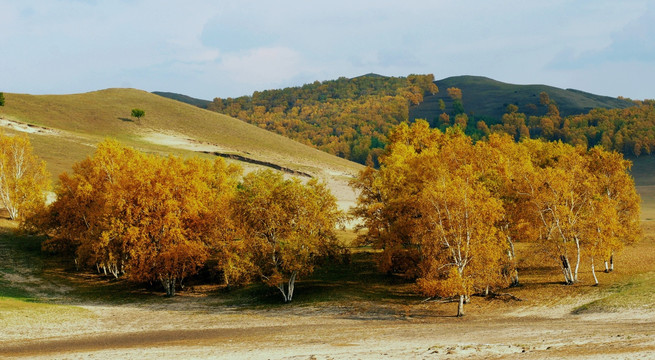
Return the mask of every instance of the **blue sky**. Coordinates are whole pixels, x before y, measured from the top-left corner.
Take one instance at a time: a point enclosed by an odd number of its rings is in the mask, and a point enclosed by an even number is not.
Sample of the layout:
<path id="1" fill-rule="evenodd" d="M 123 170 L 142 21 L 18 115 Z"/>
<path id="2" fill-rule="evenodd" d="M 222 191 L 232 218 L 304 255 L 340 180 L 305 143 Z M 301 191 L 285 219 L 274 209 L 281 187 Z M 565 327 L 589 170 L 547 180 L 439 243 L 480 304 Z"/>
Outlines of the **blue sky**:
<path id="1" fill-rule="evenodd" d="M 300 85 L 314 81 L 356 76 L 371 72 L 392 76 L 405 76 L 412 73 L 433 73 L 437 79 L 459 75 L 480 75 L 511 83 L 524 84 L 539 83 L 611 96 L 624 96 L 636 99 L 655 98 L 655 6 L 648 0 L 461 1 L 355 1 L 249 1 L 73 0 L 0 0 L 0 91 L 39 94 L 77 93 L 112 87 L 124 87 L 177 92 L 206 99 L 250 94 L 254 91 Z"/>

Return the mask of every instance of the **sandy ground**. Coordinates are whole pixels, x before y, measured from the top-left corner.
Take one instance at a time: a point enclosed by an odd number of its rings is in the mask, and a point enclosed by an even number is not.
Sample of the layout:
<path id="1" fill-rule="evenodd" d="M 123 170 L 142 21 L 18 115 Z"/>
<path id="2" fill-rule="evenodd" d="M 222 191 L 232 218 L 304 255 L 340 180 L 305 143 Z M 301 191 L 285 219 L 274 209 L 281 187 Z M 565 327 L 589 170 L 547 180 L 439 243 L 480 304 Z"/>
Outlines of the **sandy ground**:
<path id="1" fill-rule="evenodd" d="M 156 305 L 136 306 L 81 305 L 88 311 L 88 316 L 57 323 L 40 322 L 4 328 L 0 337 L 0 357 L 39 359 L 103 359 L 110 358 L 133 359 L 155 358 L 162 359 L 367 359 L 467 359 L 471 358 L 544 359 L 655 359 L 655 314 L 636 311 L 605 314 L 571 315 L 561 306 L 547 310 L 523 306 L 522 311 L 505 314 L 485 315 L 484 299 L 475 299 L 467 307 L 472 313 L 461 319 L 433 309 L 433 304 L 417 304 L 402 313 L 370 305 L 323 307 L 287 306 L 271 310 L 240 310 L 193 299 L 178 298 Z"/>
<path id="2" fill-rule="evenodd" d="M 57 131 L 49 128 L 28 124 L 23 123 L 2 118 L 0 118 L 0 127 L 22 132 L 27 133 L 33 133 L 43 135 L 57 135 L 58 133 Z"/>

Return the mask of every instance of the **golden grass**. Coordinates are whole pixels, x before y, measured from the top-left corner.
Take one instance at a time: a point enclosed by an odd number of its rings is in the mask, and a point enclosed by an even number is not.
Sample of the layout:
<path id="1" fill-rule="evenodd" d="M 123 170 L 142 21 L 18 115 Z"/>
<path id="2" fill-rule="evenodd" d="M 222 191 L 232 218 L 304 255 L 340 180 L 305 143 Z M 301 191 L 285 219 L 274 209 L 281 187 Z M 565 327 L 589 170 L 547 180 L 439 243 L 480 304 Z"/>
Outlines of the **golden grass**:
<path id="1" fill-rule="evenodd" d="M 55 176 L 92 152 L 93 146 L 106 137 L 112 137 L 127 145 L 149 152 L 173 153 L 188 156 L 192 152 L 149 143 L 142 138 L 148 132 L 171 133 L 200 142 L 215 144 L 229 152 L 295 169 L 307 170 L 317 173 L 327 169 L 354 174 L 360 169 L 360 165 L 328 154 L 236 119 L 146 92 L 133 89 L 107 89 L 83 94 L 63 95 L 33 95 L 5 93 L 6 105 L 0 108 L 0 117 L 7 119 L 54 129 L 60 131 L 58 136 L 30 134 L 36 153 L 47 161 L 49 169 Z M 145 109 L 146 115 L 139 120 L 130 117 L 132 107 Z"/>

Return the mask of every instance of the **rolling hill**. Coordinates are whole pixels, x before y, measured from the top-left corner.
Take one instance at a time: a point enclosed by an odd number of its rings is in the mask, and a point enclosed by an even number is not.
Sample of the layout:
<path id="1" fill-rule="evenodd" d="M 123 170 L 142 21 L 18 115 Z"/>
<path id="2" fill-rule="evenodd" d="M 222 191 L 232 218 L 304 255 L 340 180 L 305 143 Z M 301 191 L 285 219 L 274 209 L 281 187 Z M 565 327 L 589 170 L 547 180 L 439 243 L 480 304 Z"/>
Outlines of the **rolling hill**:
<path id="1" fill-rule="evenodd" d="M 547 111 L 539 102 L 539 93 L 545 92 L 557 103 L 560 113 L 563 117 L 587 113 L 591 110 L 597 108 L 626 108 L 635 105 L 631 101 L 593 94 L 573 89 L 565 89 L 544 85 L 518 85 L 505 83 L 481 76 L 456 76 L 446 78 L 435 82 L 439 89 L 439 93 L 425 96 L 423 103 L 410 108 L 410 120 L 421 118 L 432 122 L 443 112 L 439 107 L 439 100 L 443 100 L 446 105 L 445 113 L 452 113 L 452 99 L 448 96 L 447 89 L 453 87 L 462 89 L 462 101 L 466 113 L 472 114 L 477 118 L 483 118 L 498 121 L 507 110 L 507 105 L 512 104 L 519 106 L 519 111 L 529 115 L 543 116 Z"/>
<path id="2" fill-rule="evenodd" d="M 317 177 L 326 180 L 343 206 L 354 201 L 354 195 L 347 185 L 348 180 L 358 172 L 361 166 L 233 118 L 143 91 L 132 89 L 107 89 L 82 94 L 64 95 L 32 95 L 5 93 L 6 106 L 0 108 L 0 123 L 9 134 L 21 131 L 28 133 L 37 154 L 47 162 L 48 170 L 55 176 L 64 171 L 70 171 L 72 164 L 92 153 L 96 144 L 108 137 L 114 138 L 126 145 L 148 152 L 164 154 L 172 153 L 183 156 L 222 156 L 240 162 L 247 169 L 264 166 L 294 174 Z M 138 121 L 130 117 L 131 108 L 145 109 L 146 115 Z"/>

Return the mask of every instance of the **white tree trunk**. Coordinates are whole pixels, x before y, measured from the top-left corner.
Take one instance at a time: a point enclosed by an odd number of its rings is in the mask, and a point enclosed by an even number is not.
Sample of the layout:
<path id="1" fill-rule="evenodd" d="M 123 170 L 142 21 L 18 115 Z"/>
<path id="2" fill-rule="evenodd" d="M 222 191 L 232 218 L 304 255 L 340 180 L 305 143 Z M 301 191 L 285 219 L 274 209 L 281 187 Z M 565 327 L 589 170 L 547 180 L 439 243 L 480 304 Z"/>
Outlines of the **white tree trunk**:
<path id="1" fill-rule="evenodd" d="M 595 283 L 595 285 L 598 285 L 599 283 L 596 275 L 595 273 L 595 269 L 594 258 L 592 255 L 591 260 L 591 269 L 592 273 Z"/>
<path id="2" fill-rule="evenodd" d="M 460 295 L 459 298 L 458 306 L 457 317 L 461 317 L 465 315 L 464 312 L 464 301 L 465 295 Z"/>
<path id="3" fill-rule="evenodd" d="M 581 255 L 580 242 L 576 235 L 575 240 L 577 257 L 576 261 L 575 272 L 573 277 L 573 281 L 574 283 L 578 281 L 578 272 L 580 263 Z"/>
<path id="4" fill-rule="evenodd" d="M 573 284 L 573 277 L 569 259 L 568 258 L 568 257 L 564 255 L 560 255 L 561 264 L 561 268 L 563 272 L 563 274 L 565 278 L 565 283 L 568 285 Z"/>
<path id="5" fill-rule="evenodd" d="M 297 276 L 297 272 L 293 272 L 288 281 L 287 284 L 283 283 L 278 284 L 278 289 L 279 289 L 283 296 L 285 304 L 287 302 L 288 302 L 292 301 L 295 288 L 295 281 Z"/>

